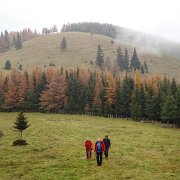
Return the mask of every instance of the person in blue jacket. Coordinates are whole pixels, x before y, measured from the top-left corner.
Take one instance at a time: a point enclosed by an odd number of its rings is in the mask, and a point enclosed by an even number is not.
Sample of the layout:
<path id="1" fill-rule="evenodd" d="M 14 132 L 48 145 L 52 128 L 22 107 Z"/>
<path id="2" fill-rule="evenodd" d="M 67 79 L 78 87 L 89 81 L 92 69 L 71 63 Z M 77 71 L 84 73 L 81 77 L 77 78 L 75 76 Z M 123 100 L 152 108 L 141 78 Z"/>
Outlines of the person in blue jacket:
<path id="1" fill-rule="evenodd" d="M 103 140 L 103 141 L 105 145 L 105 154 L 104 152 L 105 156 L 105 160 L 106 158 L 108 161 L 108 156 L 109 148 L 111 147 L 111 143 L 109 137 L 108 139 L 108 135 L 106 135 L 104 139 Z"/>

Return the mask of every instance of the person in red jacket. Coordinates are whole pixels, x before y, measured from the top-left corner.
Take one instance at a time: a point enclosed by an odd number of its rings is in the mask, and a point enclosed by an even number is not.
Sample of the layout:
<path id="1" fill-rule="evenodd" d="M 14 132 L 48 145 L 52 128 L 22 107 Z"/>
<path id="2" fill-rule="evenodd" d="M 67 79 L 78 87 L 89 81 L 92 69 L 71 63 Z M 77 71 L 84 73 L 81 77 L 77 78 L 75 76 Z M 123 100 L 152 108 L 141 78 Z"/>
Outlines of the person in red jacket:
<path id="1" fill-rule="evenodd" d="M 102 164 L 102 156 L 105 151 L 105 145 L 103 141 L 101 141 L 101 138 L 98 138 L 97 142 L 95 144 L 94 152 L 96 153 L 97 165 L 97 166 L 101 166 Z"/>
<path id="2" fill-rule="evenodd" d="M 89 159 L 91 158 L 92 152 L 91 154 L 93 144 L 92 141 L 88 140 L 90 139 L 88 137 L 87 139 L 84 144 L 84 145 L 86 148 L 86 158 Z"/>

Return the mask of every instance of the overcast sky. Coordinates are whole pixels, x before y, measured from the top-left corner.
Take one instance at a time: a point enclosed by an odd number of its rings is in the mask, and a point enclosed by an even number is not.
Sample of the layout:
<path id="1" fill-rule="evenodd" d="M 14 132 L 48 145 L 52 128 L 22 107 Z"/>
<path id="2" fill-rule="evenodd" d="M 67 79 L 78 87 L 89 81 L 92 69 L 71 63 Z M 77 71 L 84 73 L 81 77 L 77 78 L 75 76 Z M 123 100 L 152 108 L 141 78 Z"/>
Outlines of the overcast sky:
<path id="1" fill-rule="evenodd" d="M 180 0 L 0 0 L 0 31 L 4 31 L 6 29 L 9 31 L 13 30 L 17 31 L 22 29 L 26 27 L 29 27 L 34 30 L 35 28 L 40 31 L 44 27 L 50 27 L 56 24 L 59 28 L 65 23 L 89 21 L 104 23 L 109 23 L 136 30 L 156 35 L 170 39 L 175 41 L 180 42 Z"/>

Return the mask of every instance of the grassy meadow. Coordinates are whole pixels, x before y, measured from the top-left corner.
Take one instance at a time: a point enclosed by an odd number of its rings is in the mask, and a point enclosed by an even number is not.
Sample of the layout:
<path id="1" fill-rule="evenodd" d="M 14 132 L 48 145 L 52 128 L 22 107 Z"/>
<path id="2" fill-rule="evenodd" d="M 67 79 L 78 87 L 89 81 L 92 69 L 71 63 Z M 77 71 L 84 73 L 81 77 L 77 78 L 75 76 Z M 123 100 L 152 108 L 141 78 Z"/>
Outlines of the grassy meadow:
<path id="1" fill-rule="evenodd" d="M 12 49 L 9 51 L 0 54 L 0 69 L 3 69 L 6 61 L 10 59 L 12 66 L 19 66 L 19 64 L 22 64 L 24 70 L 31 70 L 33 66 L 44 67 L 48 67 L 50 62 L 55 63 L 56 67 L 62 66 L 68 68 L 83 67 L 94 68 L 96 64 L 92 65 L 90 63 L 91 59 L 94 63 L 95 62 L 97 53 L 97 47 L 99 43 L 104 51 L 104 58 L 105 60 L 109 57 L 112 66 L 114 66 L 114 61 L 115 63 L 117 55 L 116 53 L 119 45 L 124 53 L 124 48 L 127 48 L 129 53 L 129 58 L 131 59 L 133 51 L 134 45 L 129 43 L 124 43 L 106 36 L 95 34 L 91 37 L 90 33 L 74 32 L 66 32 L 62 33 L 41 36 L 26 42 L 23 44 L 23 48 L 19 50 Z M 156 74 L 165 75 L 171 78 L 174 76 L 178 80 L 180 80 L 180 72 L 179 74 L 180 66 L 180 59 L 160 53 L 156 51 L 136 47 L 141 62 L 146 61 L 148 65 L 150 74 Z M 63 36 L 66 37 L 67 45 L 67 49 L 63 53 L 60 49 L 60 44 Z M 113 39 L 114 44 L 110 43 Z"/>
<path id="2" fill-rule="evenodd" d="M 148 124 L 122 119 L 115 119 L 82 115 L 83 116 L 75 115 L 45 114 L 37 113 L 26 113 L 30 126 L 28 129 L 23 132 L 23 137 L 30 144 L 22 147 L 18 146 L 12 146 L 12 142 L 18 138 L 18 132 L 13 129 L 13 127 L 17 113 L 0 113 L 0 128 L 3 132 L 4 136 L 0 138 L 0 180 L 14 180 L 18 179 L 33 180 L 47 180 L 80 179 L 84 180 L 101 179 L 107 180 L 128 179 L 138 180 L 143 179 L 149 180 L 180 179 L 180 134 L 179 129 L 172 129 L 164 128 L 158 125 Z M 98 137 L 102 138 L 108 133 L 112 143 L 109 156 L 109 161 L 103 160 L 103 165 L 97 168 L 94 153 L 91 160 L 85 160 L 85 149 L 83 146 L 87 136 L 95 143 Z"/>

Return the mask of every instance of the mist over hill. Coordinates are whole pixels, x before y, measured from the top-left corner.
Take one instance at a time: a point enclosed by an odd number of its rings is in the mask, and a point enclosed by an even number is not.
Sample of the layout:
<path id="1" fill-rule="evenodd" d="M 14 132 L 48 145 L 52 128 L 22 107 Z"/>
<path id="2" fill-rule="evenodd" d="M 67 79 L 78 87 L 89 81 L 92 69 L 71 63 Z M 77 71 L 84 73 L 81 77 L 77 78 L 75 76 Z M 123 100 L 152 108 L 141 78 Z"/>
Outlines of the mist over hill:
<path id="1" fill-rule="evenodd" d="M 136 31 L 122 27 L 106 23 L 102 24 L 97 22 L 81 22 L 79 23 L 71 23 L 63 25 L 62 29 L 60 30 L 63 32 L 75 31 L 82 32 L 87 32 L 100 34 L 115 38 L 120 41 L 127 43 L 132 46 L 137 46 L 143 48 L 145 48 L 161 52 L 161 53 L 168 54 L 175 57 L 180 58 L 180 50 L 179 52 L 180 47 L 180 43 L 177 43 L 160 37 Z"/>

